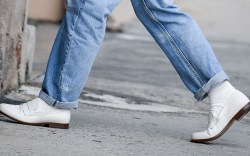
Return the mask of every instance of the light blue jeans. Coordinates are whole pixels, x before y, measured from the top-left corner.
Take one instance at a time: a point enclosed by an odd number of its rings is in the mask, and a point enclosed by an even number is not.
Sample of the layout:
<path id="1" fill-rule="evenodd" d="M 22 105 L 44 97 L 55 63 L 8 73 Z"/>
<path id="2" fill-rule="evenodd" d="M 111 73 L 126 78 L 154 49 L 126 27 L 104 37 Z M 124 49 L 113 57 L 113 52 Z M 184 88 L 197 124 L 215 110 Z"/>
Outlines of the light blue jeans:
<path id="1" fill-rule="evenodd" d="M 49 59 L 44 81 L 39 97 L 52 106 L 63 109 L 78 108 L 78 99 L 83 89 L 96 56 L 104 37 L 107 17 L 118 4 L 121 0 L 67 0 L 67 10 L 56 39 Z M 187 88 L 194 94 L 196 99 L 200 101 L 206 97 L 208 92 L 218 84 L 229 79 L 223 70 L 214 53 L 210 45 L 199 28 L 194 19 L 187 14 L 181 11 L 173 2 L 173 0 L 131 0 L 135 12 L 137 16 L 151 34 L 156 41 L 170 60 Z"/>

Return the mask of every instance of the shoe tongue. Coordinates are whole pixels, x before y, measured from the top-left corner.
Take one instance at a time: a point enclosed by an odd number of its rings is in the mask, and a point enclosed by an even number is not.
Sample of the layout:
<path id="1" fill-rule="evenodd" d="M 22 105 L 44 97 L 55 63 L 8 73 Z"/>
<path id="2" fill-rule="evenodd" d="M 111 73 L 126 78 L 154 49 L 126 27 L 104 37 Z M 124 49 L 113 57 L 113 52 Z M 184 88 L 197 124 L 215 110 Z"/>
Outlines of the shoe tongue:
<path id="1" fill-rule="evenodd" d="M 40 101 L 41 100 L 37 98 L 35 99 L 34 99 L 28 102 L 27 103 L 29 109 L 34 111 L 38 109 Z"/>
<path id="2" fill-rule="evenodd" d="M 27 103 L 27 104 L 30 110 L 37 111 L 37 112 L 45 110 L 49 110 L 49 106 L 41 99 L 39 98 L 37 98 L 32 100 L 28 102 Z"/>

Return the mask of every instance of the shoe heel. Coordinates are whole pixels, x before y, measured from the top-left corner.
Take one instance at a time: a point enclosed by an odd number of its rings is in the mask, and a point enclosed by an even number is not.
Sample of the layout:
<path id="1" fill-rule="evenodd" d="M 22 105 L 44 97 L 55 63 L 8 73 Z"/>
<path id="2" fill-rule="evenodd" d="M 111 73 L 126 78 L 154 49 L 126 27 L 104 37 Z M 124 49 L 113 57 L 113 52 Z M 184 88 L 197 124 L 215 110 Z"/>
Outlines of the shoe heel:
<path id="1" fill-rule="evenodd" d="M 250 110 L 250 102 L 247 104 L 236 114 L 235 119 L 235 120 L 240 121 Z"/>
<path id="2" fill-rule="evenodd" d="M 53 123 L 49 123 L 48 127 L 53 128 L 66 129 L 68 129 L 69 128 L 69 124 L 63 124 Z"/>

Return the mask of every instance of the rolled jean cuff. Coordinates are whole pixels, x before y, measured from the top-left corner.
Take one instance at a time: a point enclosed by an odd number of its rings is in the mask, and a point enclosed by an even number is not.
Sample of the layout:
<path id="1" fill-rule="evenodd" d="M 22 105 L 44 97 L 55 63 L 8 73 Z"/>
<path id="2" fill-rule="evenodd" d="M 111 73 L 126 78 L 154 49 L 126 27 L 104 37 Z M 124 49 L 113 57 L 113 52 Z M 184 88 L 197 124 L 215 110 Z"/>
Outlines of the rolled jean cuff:
<path id="1" fill-rule="evenodd" d="M 204 85 L 198 90 L 194 96 L 196 100 L 197 99 L 199 101 L 201 101 L 207 97 L 209 92 L 210 91 L 214 88 L 219 84 L 227 80 L 229 80 L 229 78 L 225 72 L 223 71 L 219 73 L 214 76 Z"/>
<path id="2" fill-rule="evenodd" d="M 56 108 L 61 109 L 76 109 L 78 106 L 78 101 L 70 102 L 60 102 L 57 100 L 53 98 L 48 95 L 43 91 L 41 90 L 39 94 L 39 98 L 41 98 L 43 100 L 49 105 Z"/>

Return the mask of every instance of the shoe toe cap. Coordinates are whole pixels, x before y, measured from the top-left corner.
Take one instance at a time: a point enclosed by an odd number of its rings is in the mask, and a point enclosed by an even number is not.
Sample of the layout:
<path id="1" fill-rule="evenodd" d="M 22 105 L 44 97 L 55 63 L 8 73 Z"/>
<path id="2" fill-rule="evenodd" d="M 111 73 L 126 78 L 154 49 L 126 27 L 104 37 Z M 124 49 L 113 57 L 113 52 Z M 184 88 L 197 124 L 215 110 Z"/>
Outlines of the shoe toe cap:
<path id="1" fill-rule="evenodd" d="M 6 104 L 2 103 L 4 104 L 0 104 L 0 110 L 1 112 L 6 114 L 10 114 L 20 111 L 19 106 L 15 105 Z"/>
<path id="2" fill-rule="evenodd" d="M 204 132 L 197 132 L 192 134 L 191 139 L 192 140 L 198 140 L 207 139 L 211 137 L 206 131 L 202 131 Z"/>

